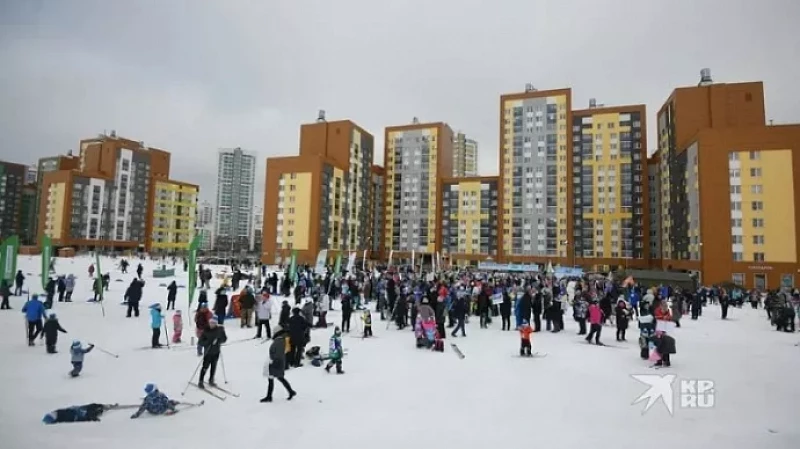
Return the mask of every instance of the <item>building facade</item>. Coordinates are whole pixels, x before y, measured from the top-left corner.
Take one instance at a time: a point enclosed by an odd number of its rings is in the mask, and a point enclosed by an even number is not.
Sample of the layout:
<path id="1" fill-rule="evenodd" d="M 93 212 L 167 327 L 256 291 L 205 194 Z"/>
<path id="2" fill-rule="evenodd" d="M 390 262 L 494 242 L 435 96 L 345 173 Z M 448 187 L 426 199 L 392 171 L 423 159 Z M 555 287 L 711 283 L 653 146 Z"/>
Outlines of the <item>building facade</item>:
<path id="1" fill-rule="evenodd" d="M 212 224 L 206 224 L 206 225 L 196 228 L 197 235 L 201 237 L 199 249 L 203 251 L 211 251 L 214 249 L 213 240 L 213 235 L 214 229 Z"/>
<path id="2" fill-rule="evenodd" d="M 648 183 L 648 198 L 649 206 L 647 210 L 649 225 L 649 242 L 650 248 L 649 255 L 651 268 L 661 268 L 661 261 L 662 257 L 661 248 L 661 195 L 659 170 L 660 164 L 660 159 L 657 151 L 647 161 Z"/>
<path id="3" fill-rule="evenodd" d="M 214 207 L 211 203 L 207 201 L 202 201 L 198 207 L 197 212 L 197 218 L 196 222 L 198 227 L 202 227 L 213 223 L 214 213 Z"/>
<path id="4" fill-rule="evenodd" d="M 453 144 L 453 177 L 474 177 L 478 175 L 477 170 L 478 145 L 477 141 L 470 139 L 462 132 L 454 133 Z"/>
<path id="5" fill-rule="evenodd" d="M 454 265 L 464 265 L 473 264 L 490 259 L 495 260 L 498 254 L 498 233 L 497 229 L 499 202 L 499 177 L 454 178 L 442 180 L 441 251 L 442 256 Z"/>
<path id="6" fill-rule="evenodd" d="M 539 91 L 527 85 L 524 93 L 502 95 L 500 102 L 500 167 L 502 210 L 503 219 L 498 223 L 501 230 L 501 257 L 508 262 L 530 262 L 571 264 L 572 259 L 569 255 L 573 253 L 572 230 L 572 138 L 570 131 L 572 124 L 571 89 Z"/>
<path id="7" fill-rule="evenodd" d="M 155 179 L 153 183 L 151 197 L 152 211 L 148 227 L 148 238 L 147 247 L 150 252 L 163 253 L 180 253 L 186 250 L 194 237 L 195 233 L 195 221 L 199 186 L 172 180 Z"/>
<path id="8" fill-rule="evenodd" d="M 15 235 L 19 235 L 23 230 L 21 224 L 23 191 L 27 169 L 25 165 L 17 164 L 8 162 L 0 161 L 0 241 L 8 237 Z"/>
<path id="9" fill-rule="evenodd" d="M 369 212 L 370 214 L 368 222 L 371 230 L 371 237 L 369 243 L 369 248 L 372 259 L 383 259 L 385 255 L 383 253 L 385 219 L 384 215 L 385 199 L 385 171 L 382 166 L 373 165 L 371 169 L 370 203 Z"/>
<path id="10" fill-rule="evenodd" d="M 251 241 L 252 213 L 254 202 L 254 196 L 256 161 L 256 154 L 238 148 L 218 150 L 218 170 L 216 204 L 215 245 L 217 251 L 240 252 L 249 251 Z"/>
<path id="11" fill-rule="evenodd" d="M 387 127 L 385 131 L 385 190 L 386 194 L 384 240 L 384 254 L 394 251 L 395 260 L 410 259 L 413 252 L 424 260 L 431 260 L 440 249 L 441 203 L 441 179 L 453 175 L 453 132 L 446 123 L 419 123 L 416 119 L 409 125 Z"/>
<path id="12" fill-rule="evenodd" d="M 36 212 L 38 208 L 36 204 L 38 192 L 36 183 L 34 179 L 34 183 L 24 185 L 21 193 L 22 195 L 20 209 L 20 229 L 19 233 L 20 239 L 20 244 L 28 246 L 35 246 L 37 237 L 36 232 L 36 223 L 37 219 Z"/>
<path id="13" fill-rule="evenodd" d="M 36 189 L 36 197 L 34 203 L 34 225 L 32 230 L 33 234 L 33 238 L 35 241 L 40 233 L 39 224 L 39 218 L 40 214 L 39 207 L 41 203 L 43 183 L 44 175 L 49 172 L 60 170 L 80 170 L 80 158 L 77 156 L 73 156 L 71 151 L 66 155 L 62 155 L 42 158 L 38 160 L 37 166 Z"/>
<path id="14" fill-rule="evenodd" d="M 695 272 L 705 285 L 732 282 L 750 288 L 764 289 L 795 285 L 799 274 L 797 225 L 800 221 L 798 202 L 800 186 L 796 179 L 800 170 L 800 125 L 767 126 L 765 118 L 763 84 L 759 82 L 727 84 L 714 84 L 705 70 L 700 85 L 693 87 L 678 88 L 672 93 L 658 113 L 662 268 Z"/>
<path id="15" fill-rule="evenodd" d="M 251 247 L 251 251 L 261 252 L 262 245 L 263 239 L 263 208 L 260 206 L 255 206 L 253 212 L 252 216 L 253 222 L 252 228 Z"/>
<path id="16" fill-rule="evenodd" d="M 573 231 L 571 235 L 574 258 L 579 265 L 602 271 L 616 269 L 618 265 L 645 268 L 649 265 L 649 250 L 648 185 L 646 137 L 646 106 L 640 105 L 611 107 L 597 106 L 592 99 L 589 109 L 572 111 L 572 137 L 573 145 L 571 178 L 573 197 Z"/>

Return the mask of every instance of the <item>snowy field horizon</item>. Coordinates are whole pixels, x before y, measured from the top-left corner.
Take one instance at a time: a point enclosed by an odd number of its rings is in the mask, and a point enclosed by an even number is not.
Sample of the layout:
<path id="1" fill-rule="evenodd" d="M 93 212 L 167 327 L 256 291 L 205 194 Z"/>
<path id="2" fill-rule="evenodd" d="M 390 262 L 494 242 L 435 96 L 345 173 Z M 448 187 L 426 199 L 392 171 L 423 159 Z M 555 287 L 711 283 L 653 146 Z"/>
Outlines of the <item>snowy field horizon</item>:
<path id="1" fill-rule="evenodd" d="M 126 275 L 118 270 L 119 259 L 101 258 L 102 272 L 111 274 L 110 291 L 105 293 L 105 318 L 99 304 L 86 302 L 92 295 L 88 267 L 93 257 L 56 258 L 56 274 L 77 276 L 72 303 L 54 302 L 54 309 L 68 334 L 59 334 L 58 354 L 47 354 L 42 341 L 28 348 L 21 309 L 27 297 L 11 297 L 11 311 L 0 310 L 0 350 L 3 366 L 0 370 L 0 448 L 5 449 L 186 447 L 254 447 L 309 448 L 317 446 L 390 449 L 416 446 L 466 449 L 529 444 L 535 447 L 559 448 L 746 449 L 800 447 L 800 409 L 798 405 L 800 359 L 799 334 L 777 332 L 768 323 L 764 309 L 730 308 L 727 321 L 721 320 L 718 306 L 707 306 L 698 322 L 684 318 L 673 334 L 678 347 L 670 369 L 655 370 L 639 358 L 635 319 L 628 330 L 628 342 L 614 342 L 614 326 L 604 326 L 602 340 L 616 348 L 589 346 L 577 334 L 577 325 L 568 314 L 564 333 L 533 333 L 533 350 L 548 357 L 529 359 L 518 358 L 519 333 L 500 330 L 499 318 L 487 329 L 480 329 L 477 318 L 469 321 L 466 338 L 446 338 L 444 354 L 415 348 L 413 332 L 389 327 L 373 312 L 373 339 L 361 339 L 358 315 L 354 313 L 351 333 L 343 337 L 345 375 L 330 374 L 308 363 L 285 374 L 298 394 L 290 403 L 278 384 L 272 404 L 259 403 L 268 383 L 261 373 L 270 346 L 258 340 L 241 341 L 255 336 L 255 328 L 241 329 L 236 318 L 224 322 L 230 343 L 222 348 L 225 373 L 217 371 L 218 384 L 241 395 L 220 401 L 192 387 L 180 396 L 200 360 L 188 343 L 195 329 L 185 317 L 182 346 L 172 349 L 150 349 L 150 304 L 166 305 L 167 285 L 173 280 L 186 287 L 188 278 L 179 260 L 173 278 L 154 279 L 151 272 L 162 263 L 132 259 Z M 172 399 L 206 403 L 171 416 L 147 416 L 132 421 L 129 410 L 108 410 L 99 423 L 42 424 L 43 415 L 58 408 L 93 403 L 139 404 L 147 383 L 154 383 Z M 658 401 L 645 414 L 646 401 L 633 403 L 649 389 L 633 375 L 670 375 L 675 375 L 673 415 Z M 693 380 L 708 380 L 714 384 L 713 408 L 681 408 L 679 383 Z M 139 263 L 143 263 L 145 284 L 138 318 L 126 318 L 122 299 Z M 70 378 L 69 346 L 74 338 L 119 355 L 117 359 L 97 350 L 87 355 L 81 377 Z M 17 267 L 26 275 L 24 290 L 41 293 L 40 256 L 19 256 Z M 327 349 L 333 326 L 312 331 L 311 344 Z M 185 287 L 177 295 L 176 307 L 191 318 Z M 341 320 L 337 304 L 327 320 L 338 325 Z M 459 359 L 449 346 L 454 341 L 467 357 Z M 171 335 L 173 312 L 163 310 Z M 270 326 L 277 326 L 277 307 Z M 214 290 L 221 282 L 214 277 L 211 286 Z"/>

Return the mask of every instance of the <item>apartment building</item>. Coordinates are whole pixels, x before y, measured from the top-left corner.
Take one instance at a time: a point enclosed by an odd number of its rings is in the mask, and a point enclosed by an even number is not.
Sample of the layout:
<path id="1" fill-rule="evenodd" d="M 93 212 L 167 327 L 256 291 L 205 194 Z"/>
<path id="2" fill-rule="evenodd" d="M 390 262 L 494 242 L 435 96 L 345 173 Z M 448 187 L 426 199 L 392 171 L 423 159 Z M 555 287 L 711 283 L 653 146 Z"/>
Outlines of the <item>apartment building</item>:
<path id="1" fill-rule="evenodd" d="M 371 172 L 370 204 L 369 211 L 370 215 L 368 221 L 371 228 L 371 235 L 368 247 L 371 259 L 383 259 L 384 255 L 383 253 L 385 218 L 384 214 L 385 200 L 385 193 L 384 189 L 385 183 L 385 171 L 383 167 L 376 165 L 372 165 Z"/>
<path id="2" fill-rule="evenodd" d="M 469 139 L 463 132 L 454 133 L 453 144 L 453 177 L 474 177 L 478 175 L 477 171 L 478 143 L 473 139 Z"/>
<path id="3" fill-rule="evenodd" d="M 708 70 L 703 70 L 698 86 L 675 89 L 658 113 L 662 267 L 666 269 L 679 269 L 695 272 L 704 284 L 727 282 L 761 289 L 795 285 L 800 274 L 798 237 L 800 182 L 796 181 L 800 168 L 800 125 L 769 126 L 765 124 L 764 91 L 762 82 L 732 83 L 713 83 Z"/>
<path id="4" fill-rule="evenodd" d="M 573 122 L 571 107 L 571 88 L 539 91 L 527 84 L 525 92 L 502 95 L 500 101 L 500 167 L 502 219 L 499 223 L 501 234 L 500 256 L 503 260 L 509 262 L 530 262 L 571 264 L 572 260 L 569 255 L 573 254 L 572 229 L 572 137 L 569 132 Z"/>
<path id="5" fill-rule="evenodd" d="M 256 159 L 256 154 L 237 147 L 230 149 L 219 149 L 218 154 L 218 175 L 217 180 L 215 233 L 214 238 L 217 251 L 240 252 L 250 251 L 252 228 L 252 212 L 254 203 Z"/>
<path id="6" fill-rule="evenodd" d="M 646 268 L 649 264 L 649 253 L 648 184 L 646 138 L 646 107 L 642 105 L 617 106 L 611 107 L 599 106 L 592 98 L 588 109 L 572 110 L 572 137 L 573 143 L 572 164 L 573 220 L 572 245 L 577 263 L 593 270 L 605 271 L 615 269 L 620 265 L 627 267 Z"/>
<path id="7" fill-rule="evenodd" d="M 648 200 L 649 206 L 647 210 L 649 225 L 649 243 L 650 249 L 649 253 L 650 265 L 653 268 L 661 268 L 661 261 L 662 257 L 661 248 L 661 195 L 659 170 L 660 164 L 660 159 L 657 151 L 647 161 L 648 183 Z"/>
<path id="8" fill-rule="evenodd" d="M 451 178 L 442 180 L 441 255 L 454 266 L 475 265 L 490 258 L 495 259 L 498 254 L 498 234 L 497 229 L 499 202 L 499 177 L 472 177 L 470 178 Z"/>
<path id="9" fill-rule="evenodd" d="M 22 208 L 23 191 L 27 169 L 25 165 L 8 162 L 0 161 L 0 241 L 8 237 L 19 234 L 23 230 L 20 219 Z"/>
<path id="10" fill-rule="evenodd" d="M 453 175 L 453 132 L 447 124 L 441 122 L 431 123 L 421 123 L 415 118 L 410 125 L 393 126 L 385 128 L 385 190 L 386 194 L 384 240 L 384 254 L 394 251 L 395 260 L 410 259 L 413 252 L 424 260 L 430 261 L 441 247 L 441 179 Z"/>
<path id="11" fill-rule="evenodd" d="M 60 170 L 80 170 L 80 157 L 72 155 L 71 150 L 65 155 L 61 155 L 42 158 L 38 160 L 36 178 L 36 197 L 34 203 L 34 226 L 23 239 L 27 239 L 35 244 L 37 243 L 38 235 L 40 234 L 39 223 L 39 218 L 40 214 L 39 207 L 41 201 L 44 175 L 49 172 Z"/>
<path id="12" fill-rule="evenodd" d="M 172 180 L 154 179 L 150 202 L 152 206 L 148 237 L 146 245 L 150 252 L 161 253 L 174 253 L 186 250 L 194 237 L 195 233 L 195 221 L 199 189 L 197 185 Z"/>

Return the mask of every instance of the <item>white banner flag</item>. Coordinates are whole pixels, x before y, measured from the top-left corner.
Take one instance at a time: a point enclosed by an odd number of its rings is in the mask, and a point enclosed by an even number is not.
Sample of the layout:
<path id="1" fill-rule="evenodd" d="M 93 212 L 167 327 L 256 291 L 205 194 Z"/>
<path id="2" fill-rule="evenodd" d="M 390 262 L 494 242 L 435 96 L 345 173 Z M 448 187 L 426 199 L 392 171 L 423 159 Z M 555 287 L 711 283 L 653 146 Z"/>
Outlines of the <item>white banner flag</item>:
<path id="1" fill-rule="evenodd" d="M 327 271 L 326 267 L 327 253 L 327 248 L 319 251 L 316 261 L 315 268 L 315 273 L 319 275 L 324 276 Z"/>

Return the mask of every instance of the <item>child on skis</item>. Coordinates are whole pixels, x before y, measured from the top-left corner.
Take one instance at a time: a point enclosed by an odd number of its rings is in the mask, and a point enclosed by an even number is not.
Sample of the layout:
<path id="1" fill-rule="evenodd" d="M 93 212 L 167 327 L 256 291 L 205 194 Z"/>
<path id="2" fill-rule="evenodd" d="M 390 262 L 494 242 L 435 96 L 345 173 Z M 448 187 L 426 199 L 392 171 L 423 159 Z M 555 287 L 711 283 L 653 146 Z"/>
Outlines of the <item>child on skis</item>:
<path id="1" fill-rule="evenodd" d="M 670 355 L 676 353 L 675 344 L 675 339 L 662 330 L 656 330 L 655 334 L 652 339 L 655 345 L 655 350 L 660 359 L 654 364 L 658 367 L 671 367 Z"/>
<path id="2" fill-rule="evenodd" d="M 365 309 L 362 314 L 362 319 L 364 326 L 363 334 L 363 338 L 371 337 L 373 336 L 372 329 L 372 323 L 371 312 L 367 309 Z"/>
<path id="3" fill-rule="evenodd" d="M 531 334 L 534 332 L 527 320 L 523 320 L 521 325 L 519 329 L 521 341 L 520 352 L 520 356 L 525 357 L 531 357 L 532 355 Z"/>
<path id="4" fill-rule="evenodd" d="M 67 333 L 67 331 L 61 327 L 55 312 L 50 312 L 50 313 L 43 327 L 43 330 L 45 338 L 46 349 L 48 354 L 53 354 L 57 353 L 56 346 L 59 332 Z"/>
<path id="5" fill-rule="evenodd" d="M 638 321 L 638 324 L 640 332 L 639 340 L 640 352 L 640 358 L 644 360 L 649 360 L 650 340 L 653 336 L 655 332 L 655 319 L 650 310 L 650 306 L 645 302 L 640 303 L 640 309 Z"/>
<path id="6" fill-rule="evenodd" d="M 171 415 L 177 412 L 176 406 L 179 404 L 178 401 L 170 400 L 164 393 L 160 392 L 155 384 L 150 383 L 146 385 L 144 390 L 146 394 L 143 402 L 139 408 L 131 417 L 132 420 L 137 418 L 146 411 L 155 415 Z"/>
<path id="7" fill-rule="evenodd" d="M 160 336 L 163 317 L 161 313 L 161 308 L 160 304 L 154 304 L 150 306 L 151 325 L 152 335 L 151 344 L 152 348 L 161 348 L 162 346 L 160 343 Z"/>
<path id="8" fill-rule="evenodd" d="M 88 348 L 83 348 L 81 342 L 78 340 L 74 340 L 72 344 L 70 349 L 71 357 L 71 361 L 73 368 L 71 372 L 69 373 L 71 377 L 78 377 L 82 371 L 84 358 L 85 354 L 89 353 L 94 348 L 94 344 L 89 344 Z"/>
<path id="9" fill-rule="evenodd" d="M 330 339 L 329 348 L 329 361 L 324 369 L 329 373 L 331 368 L 335 365 L 337 374 L 344 374 L 342 367 L 343 349 L 341 339 L 341 331 L 338 325 L 335 329 L 333 334 Z"/>
<path id="10" fill-rule="evenodd" d="M 181 343 L 182 329 L 182 317 L 181 310 L 176 310 L 173 316 L 173 331 L 172 342 L 176 344 Z"/>

